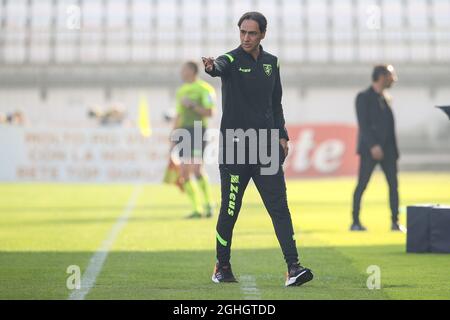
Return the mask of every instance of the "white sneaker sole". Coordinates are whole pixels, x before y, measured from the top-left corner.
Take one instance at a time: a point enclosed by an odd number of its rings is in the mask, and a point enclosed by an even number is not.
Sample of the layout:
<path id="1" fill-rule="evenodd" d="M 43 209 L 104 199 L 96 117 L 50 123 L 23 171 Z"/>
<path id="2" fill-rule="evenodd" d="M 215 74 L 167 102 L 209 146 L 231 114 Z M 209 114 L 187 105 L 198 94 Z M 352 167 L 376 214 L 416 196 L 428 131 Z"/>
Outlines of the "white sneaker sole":
<path id="1" fill-rule="evenodd" d="M 220 283 L 220 282 L 215 276 L 215 274 L 213 274 L 211 280 L 215 283 Z"/>

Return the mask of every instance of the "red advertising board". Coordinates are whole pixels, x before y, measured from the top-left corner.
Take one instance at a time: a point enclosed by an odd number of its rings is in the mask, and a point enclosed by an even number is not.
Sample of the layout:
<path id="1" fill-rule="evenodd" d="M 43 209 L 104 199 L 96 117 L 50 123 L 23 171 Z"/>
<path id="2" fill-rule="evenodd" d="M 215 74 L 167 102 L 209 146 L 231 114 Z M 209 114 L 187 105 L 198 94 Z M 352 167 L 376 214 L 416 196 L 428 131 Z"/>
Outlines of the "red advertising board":
<path id="1" fill-rule="evenodd" d="M 308 125 L 302 125 L 290 126 L 287 128 L 290 136 L 290 151 L 285 163 L 284 167 L 287 178 L 308 177 L 320 177 L 335 176 L 356 175 L 358 168 L 358 157 L 356 153 L 357 130 L 356 126 L 333 124 Z"/>

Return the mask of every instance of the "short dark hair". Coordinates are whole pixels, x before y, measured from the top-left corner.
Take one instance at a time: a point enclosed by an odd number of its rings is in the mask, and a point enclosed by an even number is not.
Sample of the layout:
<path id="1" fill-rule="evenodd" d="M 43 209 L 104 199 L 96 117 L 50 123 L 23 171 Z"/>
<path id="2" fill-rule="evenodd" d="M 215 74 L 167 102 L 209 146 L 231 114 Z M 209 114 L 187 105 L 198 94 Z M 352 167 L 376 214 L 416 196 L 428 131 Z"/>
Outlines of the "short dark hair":
<path id="1" fill-rule="evenodd" d="M 387 75 L 393 73 L 390 71 L 394 69 L 393 68 L 391 65 L 385 64 L 381 64 L 375 66 L 372 73 L 372 81 L 377 81 L 381 75 Z"/>
<path id="2" fill-rule="evenodd" d="M 239 19 L 238 26 L 240 28 L 243 21 L 246 20 L 253 20 L 257 22 L 259 26 L 260 32 L 262 33 L 266 32 L 267 26 L 267 20 L 264 15 L 258 12 L 247 12 Z"/>
<path id="3" fill-rule="evenodd" d="M 192 70 L 195 74 L 196 75 L 198 74 L 199 68 L 197 63 L 193 61 L 188 61 L 184 64 Z"/>

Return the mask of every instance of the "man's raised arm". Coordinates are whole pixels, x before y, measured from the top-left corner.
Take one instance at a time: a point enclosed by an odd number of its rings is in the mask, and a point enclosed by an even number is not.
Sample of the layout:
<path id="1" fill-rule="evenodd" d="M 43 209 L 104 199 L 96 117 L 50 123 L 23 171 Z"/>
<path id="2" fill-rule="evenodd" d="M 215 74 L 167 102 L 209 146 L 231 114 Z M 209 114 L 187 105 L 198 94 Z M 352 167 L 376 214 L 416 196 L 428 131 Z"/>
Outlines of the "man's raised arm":
<path id="1" fill-rule="evenodd" d="M 202 60 L 205 68 L 205 72 L 214 77 L 218 77 L 218 76 L 222 77 L 228 75 L 231 64 L 234 60 L 232 56 L 228 54 L 225 54 L 215 59 L 212 57 L 202 57 Z"/>

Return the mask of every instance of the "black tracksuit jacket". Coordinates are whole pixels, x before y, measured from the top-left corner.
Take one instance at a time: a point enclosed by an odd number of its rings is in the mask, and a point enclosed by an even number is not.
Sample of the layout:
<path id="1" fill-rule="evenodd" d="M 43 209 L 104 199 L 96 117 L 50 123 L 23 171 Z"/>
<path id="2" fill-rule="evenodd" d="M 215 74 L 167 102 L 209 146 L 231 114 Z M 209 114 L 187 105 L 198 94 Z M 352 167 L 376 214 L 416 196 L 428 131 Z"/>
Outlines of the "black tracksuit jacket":
<path id="1" fill-rule="evenodd" d="M 260 46 L 260 54 L 256 60 L 239 46 L 239 47 L 217 58 L 214 63 L 214 68 L 211 72 L 205 71 L 209 74 L 214 77 L 220 76 L 222 80 L 222 105 L 223 113 L 220 128 L 225 141 L 225 129 L 279 129 L 279 134 L 280 138 L 289 139 L 287 131 L 285 127 L 285 121 L 281 102 L 282 96 L 282 87 L 280 79 L 280 71 L 277 57 L 266 52 Z"/>

